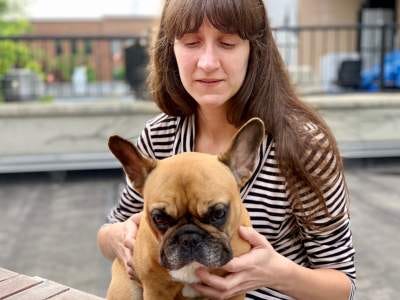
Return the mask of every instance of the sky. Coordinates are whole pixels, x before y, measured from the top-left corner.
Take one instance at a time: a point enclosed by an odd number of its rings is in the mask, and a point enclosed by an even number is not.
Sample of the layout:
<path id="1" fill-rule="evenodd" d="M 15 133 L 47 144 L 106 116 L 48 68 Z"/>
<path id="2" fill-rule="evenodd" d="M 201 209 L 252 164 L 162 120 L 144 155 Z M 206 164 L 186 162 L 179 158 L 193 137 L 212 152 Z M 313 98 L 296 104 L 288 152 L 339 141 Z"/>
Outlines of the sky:
<path id="1" fill-rule="evenodd" d="M 28 17 L 33 19 L 54 18 L 67 18 L 71 19 L 82 18 L 99 18 L 103 16 L 158 16 L 160 13 L 161 5 L 164 0 L 21 0 L 27 3 L 25 11 Z M 297 19 L 297 0 L 265 0 L 269 13 L 272 25 L 274 26 L 287 25 L 296 25 Z"/>
<path id="2" fill-rule="evenodd" d="M 158 15 L 160 10 L 160 4 L 162 0 L 25 0 L 26 4 L 25 11 L 28 17 L 36 19 L 39 18 L 99 18 L 103 16 L 128 15 L 132 16 L 133 15 Z"/>

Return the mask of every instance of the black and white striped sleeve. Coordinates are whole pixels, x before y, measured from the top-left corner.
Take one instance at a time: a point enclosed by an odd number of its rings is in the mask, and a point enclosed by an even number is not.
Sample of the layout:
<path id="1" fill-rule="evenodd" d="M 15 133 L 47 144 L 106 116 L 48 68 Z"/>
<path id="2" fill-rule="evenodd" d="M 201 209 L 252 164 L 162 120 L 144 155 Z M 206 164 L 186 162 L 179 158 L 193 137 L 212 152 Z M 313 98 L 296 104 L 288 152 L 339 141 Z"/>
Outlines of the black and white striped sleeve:
<path id="1" fill-rule="evenodd" d="M 126 183 L 124 188 L 121 193 L 119 201 L 115 207 L 111 210 L 107 217 L 107 222 L 112 223 L 120 222 L 124 221 L 134 214 L 140 212 L 143 208 L 143 199 L 141 195 L 135 190 L 132 184 L 126 176 Z M 145 155 L 151 158 L 155 158 L 153 150 L 151 138 L 150 127 L 150 122 L 146 124 L 146 125 L 138 139 L 136 144 L 139 150 Z"/>
<path id="2" fill-rule="evenodd" d="M 319 177 L 322 189 L 322 195 L 325 201 L 326 206 L 322 211 L 317 203 L 317 196 L 306 187 L 301 188 L 299 192 L 300 202 L 303 207 L 306 211 L 314 213 L 311 224 L 306 224 L 307 217 L 303 211 L 294 208 L 294 212 L 299 225 L 304 246 L 307 254 L 308 262 L 311 268 L 326 268 L 339 270 L 347 275 L 350 279 L 352 283 L 352 290 L 349 299 L 353 299 L 356 275 L 354 260 L 355 252 L 352 241 L 352 234 L 350 228 L 350 220 L 348 212 L 348 194 L 342 168 L 338 166 L 338 157 L 335 157 L 334 152 L 325 134 L 315 127 L 310 128 L 313 132 L 313 140 L 322 146 L 320 151 L 308 151 L 305 156 L 304 165 L 313 178 Z"/>

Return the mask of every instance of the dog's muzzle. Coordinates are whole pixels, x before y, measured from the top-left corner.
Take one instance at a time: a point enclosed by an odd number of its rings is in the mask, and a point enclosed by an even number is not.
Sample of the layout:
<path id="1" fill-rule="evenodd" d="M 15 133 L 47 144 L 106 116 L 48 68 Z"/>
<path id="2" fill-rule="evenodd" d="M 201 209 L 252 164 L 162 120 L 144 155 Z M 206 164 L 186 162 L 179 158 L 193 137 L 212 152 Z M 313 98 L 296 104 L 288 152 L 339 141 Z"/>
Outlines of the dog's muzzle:
<path id="1" fill-rule="evenodd" d="M 167 237 L 163 244 L 160 255 L 161 259 L 161 265 L 167 269 L 172 270 L 177 270 L 190 263 L 197 262 L 208 267 L 219 267 L 225 264 L 232 259 L 232 251 L 227 238 L 218 238 L 211 236 L 208 232 L 194 224 L 185 224 L 180 227 L 173 233 Z"/>

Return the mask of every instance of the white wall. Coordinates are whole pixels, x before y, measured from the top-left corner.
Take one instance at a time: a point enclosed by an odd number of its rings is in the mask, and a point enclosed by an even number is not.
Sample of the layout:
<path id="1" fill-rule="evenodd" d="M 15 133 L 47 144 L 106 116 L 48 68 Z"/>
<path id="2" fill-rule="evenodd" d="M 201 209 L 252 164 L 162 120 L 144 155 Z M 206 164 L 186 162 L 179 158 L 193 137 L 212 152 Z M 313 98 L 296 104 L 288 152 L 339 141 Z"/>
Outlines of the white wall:
<path id="1" fill-rule="evenodd" d="M 53 19 L 58 18 L 99 18 L 105 16 L 130 16 L 134 15 L 155 16 L 160 15 L 161 11 L 161 4 L 163 0 L 19 0 L 27 2 L 24 9 L 29 18 L 37 18 L 41 19 L 45 18 L 49 18 Z"/>
<path id="2" fill-rule="evenodd" d="M 266 4 L 269 14 L 271 22 L 273 26 L 280 26 L 287 25 L 294 26 L 298 24 L 297 19 L 298 13 L 297 6 L 298 0 L 263 0 Z M 135 14 L 146 15 L 159 15 L 161 12 L 161 8 L 164 0 L 132 0 L 133 4 L 133 10 Z"/>
<path id="3" fill-rule="evenodd" d="M 264 0 L 269 15 L 270 21 L 273 27 L 280 26 L 296 26 L 298 23 L 298 0 Z"/>
<path id="4" fill-rule="evenodd" d="M 298 0 L 264 0 L 266 5 L 271 24 L 272 27 L 287 26 L 298 26 Z M 275 40 L 277 43 L 278 47 L 292 77 L 295 81 L 302 71 L 302 70 L 296 66 L 298 61 L 297 52 L 298 39 L 296 34 L 290 31 L 281 31 L 275 33 Z"/>
<path id="5" fill-rule="evenodd" d="M 155 16 L 159 16 L 161 13 L 162 6 L 163 2 L 163 0 L 132 0 L 133 4 L 133 14 L 136 15 Z"/>

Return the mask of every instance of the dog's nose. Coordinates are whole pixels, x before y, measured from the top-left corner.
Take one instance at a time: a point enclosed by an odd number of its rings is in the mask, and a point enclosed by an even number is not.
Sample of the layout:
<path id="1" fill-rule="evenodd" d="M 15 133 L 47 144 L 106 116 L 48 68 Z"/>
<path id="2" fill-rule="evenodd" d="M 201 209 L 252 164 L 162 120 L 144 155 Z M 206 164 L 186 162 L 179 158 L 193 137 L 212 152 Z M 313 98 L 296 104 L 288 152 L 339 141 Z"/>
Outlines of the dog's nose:
<path id="1" fill-rule="evenodd" d="M 201 240 L 201 238 L 200 234 L 190 232 L 192 233 L 185 233 L 179 236 L 179 243 L 183 248 L 188 249 L 192 249 L 196 247 L 200 244 Z"/>

